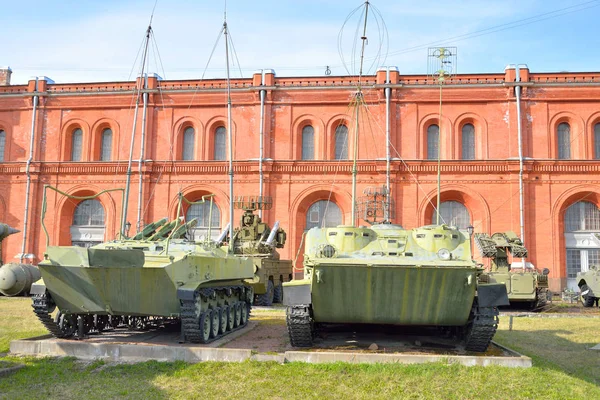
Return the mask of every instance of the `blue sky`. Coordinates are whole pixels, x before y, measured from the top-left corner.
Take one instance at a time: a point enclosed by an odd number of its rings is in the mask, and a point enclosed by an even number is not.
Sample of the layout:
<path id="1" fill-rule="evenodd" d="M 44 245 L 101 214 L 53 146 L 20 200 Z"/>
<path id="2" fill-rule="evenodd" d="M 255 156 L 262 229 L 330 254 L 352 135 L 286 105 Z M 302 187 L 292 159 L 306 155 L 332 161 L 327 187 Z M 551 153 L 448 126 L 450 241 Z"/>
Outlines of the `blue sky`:
<path id="1" fill-rule="evenodd" d="M 373 4 L 382 15 L 386 30 L 373 19 L 369 19 L 366 57 L 372 61 L 380 42 L 377 37 L 386 31 L 390 42 L 381 44 L 388 59 L 375 61 L 380 64 L 397 66 L 403 74 L 427 74 L 427 47 L 432 44 L 458 47 L 457 73 L 502 72 L 507 63 L 526 63 L 533 72 L 580 71 L 600 71 L 597 24 L 600 14 L 600 1 L 508 0 L 421 1 L 391 0 L 373 0 Z M 32 76 L 46 75 L 57 82 L 118 81 L 132 79 L 141 64 L 136 60 L 155 0 L 119 1 L 115 0 L 89 1 L 30 1 L 4 2 L 2 20 L 3 44 L 0 53 L 0 66 L 10 66 L 13 71 L 12 84 L 24 83 Z M 273 68 L 278 76 L 302 76 L 323 75 L 329 65 L 333 75 L 347 75 L 338 50 L 338 35 L 347 17 L 362 1 L 264 0 L 229 0 L 227 4 L 228 22 L 239 63 L 232 66 L 232 77 L 248 77 L 259 68 Z M 150 72 L 155 72 L 167 79 L 191 79 L 225 76 L 224 43 L 221 39 L 205 73 L 205 68 L 222 26 L 224 1 L 158 0 L 152 25 L 156 44 L 150 54 Z M 341 52 L 346 60 L 352 56 L 351 40 L 355 37 L 359 19 L 357 14 L 344 26 Z M 373 62 L 368 62 L 364 72 L 374 74 Z M 497 32 L 484 31 L 494 27 Z"/>

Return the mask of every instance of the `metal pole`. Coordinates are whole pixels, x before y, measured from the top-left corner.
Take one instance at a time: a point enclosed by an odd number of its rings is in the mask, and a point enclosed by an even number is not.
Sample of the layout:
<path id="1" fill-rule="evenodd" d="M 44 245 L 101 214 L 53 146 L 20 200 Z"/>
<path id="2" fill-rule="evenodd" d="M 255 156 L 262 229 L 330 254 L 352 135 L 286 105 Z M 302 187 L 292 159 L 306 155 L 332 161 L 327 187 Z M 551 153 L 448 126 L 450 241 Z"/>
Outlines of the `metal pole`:
<path id="1" fill-rule="evenodd" d="M 124 199 L 125 197 L 123 215 L 121 223 L 121 236 L 125 237 L 127 216 L 129 197 L 131 178 L 132 170 L 131 172 L 134 145 L 135 143 L 135 134 L 137 126 L 137 118 L 139 106 L 141 88 L 137 87 L 136 101 L 134 115 L 131 138 L 127 172 L 126 173 L 126 185 Z M 144 77 L 145 68 L 150 34 L 152 29 L 150 25 L 147 30 L 145 46 L 142 61 L 142 65 L 141 76 Z"/>
<path id="2" fill-rule="evenodd" d="M 143 223 L 142 218 L 142 205 L 143 201 L 142 197 L 143 187 L 143 173 L 142 166 L 144 161 L 145 153 L 145 139 L 147 120 L 147 115 L 148 93 L 144 91 L 143 96 L 143 108 L 142 119 L 141 142 L 140 157 L 138 163 L 139 176 L 138 197 L 137 222 L 136 224 L 137 234 L 141 231 Z M 148 90 L 148 78 L 146 73 L 145 79 L 144 88 Z"/>
<path id="3" fill-rule="evenodd" d="M 442 84 L 440 80 L 440 95 L 439 118 L 438 134 L 437 165 L 437 203 L 436 207 L 437 207 L 436 213 L 437 217 L 436 224 L 439 225 L 441 217 L 440 214 L 440 208 L 441 186 L 441 143 L 442 129 L 441 131 L 442 123 Z"/>
<path id="4" fill-rule="evenodd" d="M 227 122 L 228 142 L 229 164 L 229 168 L 228 172 L 229 176 L 229 193 L 230 197 L 229 208 L 229 215 L 230 219 L 229 223 L 230 227 L 233 227 L 234 200 L 233 183 L 234 178 L 233 161 L 233 148 L 231 126 L 231 97 L 230 78 L 228 40 L 227 22 L 225 21 L 223 25 L 224 34 L 225 38 L 226 58 L 227 84 Z M 230 253 L 233 252 L 233 236 L 231 233 L 228 248 Z"/>
<path id="5" fill-rule="evenodd" d="M 384 218 L 386 222 L 390 222 L 391 208 L 391 183 L 390 170 L 391 166 L 390 137 L 390 127 L 391 123 L 390 118 L 390 104 L 391 90 L 390 86 L 385 88 L 386 106 L 386 174 L 387 202 L 386 209 L 384 213 Z M 390 84 L 390 69 L 391 68 L 387 67 L 386 80 L 386 84 Z"/>
<path id="6" fill-rule="evenodd" d="M 37 108 L 39 100 L 39 97 L 37 93 L 38 89 L 38 79 L 36 76 L 34 91 L 33 102 L 31 126 L 30 138 L 29 155 L 26 165 L 26 180 L 25 203 L 23 226 L 23 234 L 22 247 L 20 257 L 20 262 L 22 263 L 25 256 L 28 228 L 29 203 L 31 179 L 30 166 L 33 159 L 35 132 L 35 128 L 37 116 Z"/>
<path id="7" fill-rule="evenodd" d="M 520 222 L 520 234 L 522 243 L 525 244 L 524 217 L 524 190 L 523 175 L 524 169 L 523 160 L 522 137 L 522 127 L 521 104 L 520 65 L 516 65 L 516 78 L 517 84 L 515 88 L 517 111 L 518 146 L 519 166 L 519 200 Z M 523 257 L 522 262 L 522 266 L 525 271 L 525 260 Z"/>
<path id="8" fill-rule="evenodd" d="M 261 201 L 263 197 L 264 175 L 263 169 L 264 147 L 264 115 L 265 99 L 266 91 L 261 89 L 260 94 L 260 99 L 261 103 L 260 110 L 260 120 L 259 125 L 260 137 L 259 160 L 259 197 Z M 263 211 L 261 206 L 259 210 L 259 217 L 262 218 Z M 264 70 L 262 73 L 261 82 L 264 86 Z"/>

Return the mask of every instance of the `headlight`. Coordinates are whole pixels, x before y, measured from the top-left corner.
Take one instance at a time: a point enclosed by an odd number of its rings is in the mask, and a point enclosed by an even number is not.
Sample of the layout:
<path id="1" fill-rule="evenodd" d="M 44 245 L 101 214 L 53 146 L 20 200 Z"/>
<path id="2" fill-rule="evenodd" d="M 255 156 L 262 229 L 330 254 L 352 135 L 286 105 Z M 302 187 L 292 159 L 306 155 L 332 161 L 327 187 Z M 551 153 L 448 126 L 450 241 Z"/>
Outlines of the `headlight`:
<path id="1" fill-rule="evenodd" d="M 438 257 L 443 260 L 449 260 L 451 256 L 450 250 L 443 248 L 437 252 Z"/>

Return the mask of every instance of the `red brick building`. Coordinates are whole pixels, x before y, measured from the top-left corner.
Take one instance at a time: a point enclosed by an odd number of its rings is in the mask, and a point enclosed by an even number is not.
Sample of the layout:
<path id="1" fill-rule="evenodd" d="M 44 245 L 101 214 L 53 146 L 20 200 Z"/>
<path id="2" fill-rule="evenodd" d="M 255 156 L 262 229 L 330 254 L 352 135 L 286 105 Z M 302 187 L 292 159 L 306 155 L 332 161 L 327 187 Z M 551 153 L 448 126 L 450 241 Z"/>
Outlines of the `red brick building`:
<path id="1" fill-rule="evenodd" d="M 351 223 L 351 157 L 356 147 L 358 152 L 358 193 L 368 186 L 382 186 L 386 181 L 386 114 L 389 118 L 391 150 L 391 189 L 395 204 L 396 223 L 409 227 L 431 223 L 436 199 L 437 151 L 441 151 L 441 191 L 442 215 L 459 225 L 473 224 L 475 230 L 489 233 L 505 230 L 520 232 L 518 107 L 515 86 L 521 86 L 520 108 L 522 132 L 525 245 L 530 249 L 529 260 L 538 268 L 550 268 L 551 289 L 563 289 L 578 270 L 600 261 L 600 162 L 600 73 L 533 73 L 521 66 L 519 83 L 513 66 L 502 73 L 459 75 L 447 82 L 443 89 L 442 121 L 439 117 L 439 86 L 426 76 L 403 76 L 394 68 L 363 78 L 364 107 L 358 143 L 354 139 L 354 110 L 348 106 L 357 91 L 355 77 L 277 77 L 269 70 L 232 81 L 232 111 L 236 194 L 258 194 L 260 177 L 260 129 L 264 131 L 262 168 L 265 194 L 273 197 L 275 206 L 263 216 L 271 224 L 278 220 L 289 235 L 282 257 L 295 257 L 305 227 L 319 224 Z M 0 72 L 0 219 L 23 232 L 4 241 L 3 258 L 6 262 L 19 254 L 36 263 L 47 245 L 40 221 L 44 185 L 51 185 L 71 195 L 86 196 L 125 186 L 138 82 L 55 84 L 44 78 L 21 85 L 10 85 L 10 71 L 6 68 Z M 149 77 L 147 109 L 138 113 L 127 220 L 135 231 L 139 213 L 141 225 L 166 216 L 175 218 L 179 190 L 193 201 L 208 193 L 216 194 L 212 226 L 221 229 L 230 221 L 226 153 L 226 84 L 224 80 L 167 81 Z M 49 190 L 45 221 L 52 244 L 86 244 L 114 238 L 119 230 L 122 192 L 104 193 L 95 200 L 74 200 Z M 185 212 L 200 218 L 199 236 L 208 224 L 207 208 L 197 207 Z M 144 156 L 140 157 L 142 127 L 145 135 Z M 390 88 L 389 110 L 386 101 L 386 88 Z"/>

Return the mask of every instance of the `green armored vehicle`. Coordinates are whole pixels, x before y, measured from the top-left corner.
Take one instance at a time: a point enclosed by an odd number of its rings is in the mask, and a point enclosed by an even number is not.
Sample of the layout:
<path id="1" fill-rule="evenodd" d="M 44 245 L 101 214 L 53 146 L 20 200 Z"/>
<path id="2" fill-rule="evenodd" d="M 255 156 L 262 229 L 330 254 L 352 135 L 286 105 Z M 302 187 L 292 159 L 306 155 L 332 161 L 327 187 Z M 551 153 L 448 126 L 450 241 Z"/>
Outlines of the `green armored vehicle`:
<path id="1" fill-rule="evenodd" d="M 293 347 L 310 347 L 313 343 L 316 325 L 327 323 L 390 324 L 392 325 L 454 327 L 463 339 L 467 350 L 480 352 L 486 350 L 495 333 L 498 322 L 498 306 L 508 304 L 505 285 L 492 283 L 478 284 L 482 270 L 472 259 L 470 237 L 467 232 L 445 225 L 433 225 L 412 229 L 404 229 L 398 225 L 379 224 L 368 227 L 339 226 L 334 228 L 314 228 L 308 231 L 305 238 L 304 279 L 284 283 L 284 303 L 287 307 L 286 321 L 291 343 Z"/>
<path id="2" fill-rule="evenodd" d="M 577 272 L 577 283 L 580 290 L 580 297 L 584 307 L 593 307 L 594 305 L 598 306 L 600 301 L 600 269 L 596 266 L 590 266 L 590 270 L 583 272 Z"/>
<path id="3" fill-rule="evenodd" d="M 509 253 L 514 258 L 523 258 L 527 257 L 528 252 L 519 238 L 513 231 L 495 233 L 491 236 L 484 233 L 476 233 L 473 238 L 483 257 L 491 258 L 491 269 L 480 277 L 480 282 L 505 284 L 510 304 L 528 304 L 533 310 L 539 310 L 547 304 L 548 285 L 548 277 L 549 269 L 545 269 L 540 273 L 533 268 L 515 268 L 516 265 L 522 266 L 522 262 L 509 262 Z M 526 266 L 531 264 L 526 262 Z"/>
<path id="4" fill-rule="evenodd" d="M 110 241 L 87 248 L 72 246 L 49 246 L 39 266 L 44 283 L 34 284 L 32 288 L 34 313 L 54 336 L 63 338 L 75 336 L 82 338 L 91 330 L 101 331 L 108 326 L 115 326 L 124 321 L 132 327 L 143 327 L 149 324 L 176 318 L 181 320 L 182 340 L 197 343 L 206 343 L 246 325 L 253 297 L 252 289 L 244 284 L 244 280 L 254 278 L 254 266 L 249 258 L 235 256 L 215 242 L 208 240 L 197 242 L 186 239 L 187 231 L 195 225 L 195 220 L 182 224 L 179 218 L 170 222 L 165 219 L 152 223 L 134 237 Z M 59 311 L 53 319 L 51 314 L 57 306 Z"/>
<path id="5" fill-rule="evenodd" d="M 262 221 L 260 216 L 253 213 L 257 210 L 269 210 L 272 206 L 272 198 L 267 196 L 240 196 L 235 199 L 234 204 L 235 208 L 244 210 L 239 227 L 235 229 L 233 236 L 234 254 L 252 258 L 255 269 L 255 275 L 252 281 L 246 281 L 253 288 L 255 295 L 254 304 L 258 306 L 270 306 L 274 303 L 282 303 L 282 283 L 292 279 L 292 260 L 281 260 L 276 248 L 283 248 L 286 240 L 286 232 L 279 227 L 278 220 L 272 229 Z"/>

